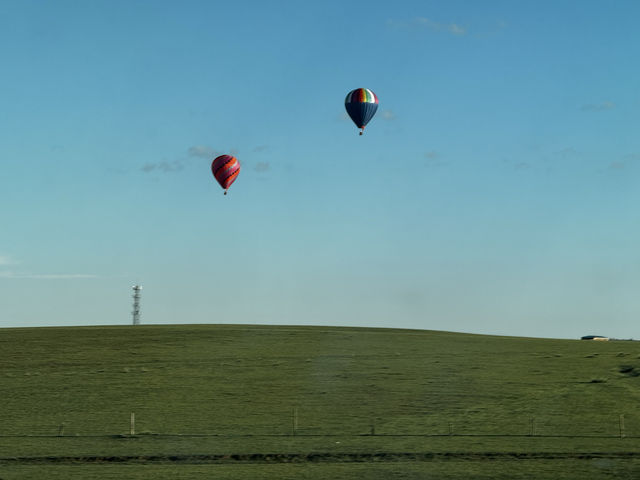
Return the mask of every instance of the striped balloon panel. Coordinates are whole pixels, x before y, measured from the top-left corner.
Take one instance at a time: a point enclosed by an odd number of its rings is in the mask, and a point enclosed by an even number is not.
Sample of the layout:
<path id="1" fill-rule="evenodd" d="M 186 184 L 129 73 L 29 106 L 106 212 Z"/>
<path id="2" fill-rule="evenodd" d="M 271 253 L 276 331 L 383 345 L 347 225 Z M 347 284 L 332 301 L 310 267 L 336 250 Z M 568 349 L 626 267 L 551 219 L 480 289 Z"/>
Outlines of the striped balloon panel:
<path id="1" fill-rule="evenodd" d="M 345 104 L 350 103 L 373 103 L 378 104 L 378 99 L 374 92 L 368 89 L 364 88 L 360 88 L 350 91 L 345 100 Z"/>
<path id="2" fill-rule="evenodd" d="M 238 161 L 235 157 L 228 155 L 222 155 L 213 160 L 211 167 L 214 176 L 218 182 L 225 190 L 228 189 L 238 176 L 240 169 L 240 165 Z"/>
<path id="3" fill-rule="evenodd" d="M 366 103 L 346 103 L 345 106 L 348 114 L 358 128 L 364 128 L 374 115 L 377 111 L 378 105 L 377 103 Z"/>

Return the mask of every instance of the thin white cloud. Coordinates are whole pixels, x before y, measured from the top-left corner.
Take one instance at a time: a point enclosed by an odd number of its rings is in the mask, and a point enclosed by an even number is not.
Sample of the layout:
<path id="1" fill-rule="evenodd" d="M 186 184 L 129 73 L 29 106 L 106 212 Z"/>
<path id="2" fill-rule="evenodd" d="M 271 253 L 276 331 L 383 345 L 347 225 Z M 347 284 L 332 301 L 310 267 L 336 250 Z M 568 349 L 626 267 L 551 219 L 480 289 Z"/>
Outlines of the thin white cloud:
<path id="1" fill-rule="evenodd" d="M 451 24 L 446 26 L 446 29 L 451 33 L 455 35 L 463 35 L 466 33 L 466 29 L 463 27 L 459 25 L 455 24 Z"/>
<path id="2" fill-rule="evenodd" d="M 180 160 L 176 160 L 171 162 L 164 161 L 152 163 L 147 163 L 142 166 L 141 169 L 144 173 L 150 173 L 156 171 L 164 173 L 169 173 L 179 171 L 184 168 L 184 161 Z"/>
<path id="3" fill-rule="evenodd" d="M 624 155 L 621 159 L 611 161 L 608 166 L 608 170 L 624 170 L 628 168 L 633 168 L 637 164 L 640 159 L 640 154 L 634 153 Z"/>
<path id="4" fill-rule="evenodd" d="M 170 161 L 164 160 L 156 162 L 150 162 L 146 163 L 140 167 L 140 170 L 145 173 L 171 173 L 180 171 L 184 169 L 188 166 L 188 160 L 185 158 L 181 158 L 176 160 Z M 187 156 L 192 157 L 203 158 L 211 160 L 223 154 L 224 153 L 206 145 L 196 145 L 188 148 L 187 151 Z M 229 153 L 234 156 L 237 155 L 237 150 L 232 149 Z M 265 146 L 261 146 L 260 148 L 268 148 Z"/>
<path id="5" fill-rule="evenodd" d="M 563 158 L 575 157 L 581 153 L 572 147 L 566 147 L 562 149 L 553 153 Z"/>
<path id="6" fill-rule="evenodd" d="M 92 279 L 99 278 L 99 275 L 89 274 L 75 273 L 69 274 L 65 273 L 61 274 L 38 274 L 22 273 L 18 273 L 11 271 L 0 271 L 0 278 L 19 279 L 38 279 L 45 280 L 88 279 Z"/>
<path id="7" fill-rule="evenodd" d="M 424 29 L 436 32 L 443 32 L 458 36 L 466 35 L 467 31 L 467 28 L 457 23 L 446 23 L 438 22 L 426 17 L 417 17 L 409 21 L 390 20 L 386 23 L 391 26 L 401 28 L 417 28 Z"/>
<path id="8" fill-rule="evenodd" d="M 474 26 L 472 30 L 467 26 L 457 23 L 453 23 L 439 22 L 427 17 L 416 17 L 407 20 L 387 19 L 387 26 L 398 30 L 417 31 L 428 31 L 435 32 L 457 36 L 471 36 L 479 39 L 492 37 L 499 34 L 508 28 L 508 23 L 503 20 L 499 20 Z"/>
<path id="9" fill-rule="evenodd" d="M 93 274 L 87 274 L 77 273 L 75 274 L 34 274 L 30 276 L 30 278 L 37 279 L 94 279 L 100 276 Z"/>
<path id="10" fill-rule="evenodd" d="M 0 255 L 0 267 L 3 267 L 0 271 L 0 278 L 11 279 L 41 279 L 45 280 L 54 279 L 80 279 L 99 278 L 99 276 L 94 274 L 78 273 L 63 273 L 47 274 L 18 272 L 6 268 L 17 265 L 21 263 L 6 255 Z"/>
<path id="11" fill-rule="evenodd" d="M 209 146 L 203 145 L 198 145 L 196 146 L 192 146 L 188 148 L 188 155 L 191 157 L 196 157 L 212 159 L 222 154 L 221 153 Z"/>
<path id="12" fill-rule="evenodd" d="M 626 162 L 622 161 L 614 161 L 610 163 L 608 168 L 611 170 L 622 170 L 626 168 Z"/>
<path id="13" fill-rule="evenodd" d="M 12 265 L 16 263 L 15 261 L 10 258 L 12 257 L 1 255 L 0 256 L 0 266 Z"/>
<path id="14" fill-rule="evenodd" d="M 381 115 L 384 120 L 388 120 L 389 121 L 394 120 L 397 118 L 395 114 L 392 110 L 386 109 L 384 110 L 382 110 Z"/>
<path id="15" fill-rule="evenodd" d="M 524 161 L 519 161 L 514 159 L 508 158 L 501 158 L 501 162 L 504 166 L 512 169 L 518 171 L 523 171 L 532 169 L 533 165 L 531 163 Z"/>
<path id="16" fill-rule="evenodd" d="M 616 107 L 615 103 L 609 101 L 605 101 L 597 104 L 586 104 L 581 107 L 581 111 L 592 112 L 600 112 L 610 110 Z"/>
<path id="17" fill-rule="evenodd" d="M 442 155 L 436 151 L 432 150 L 427 152 L 422 156 L 426 159 L 424 165 L 428 168 L 440 167 L 447 164 L 442 159 Z"/>
<path id="18" fill-rule="evenodd" d="M 268 162 L 257 162 L 255 166 L 254 165 L 254 170 L 257 172 L 262 173 L 266 172 L 270 170 L 270 163 Z"/>

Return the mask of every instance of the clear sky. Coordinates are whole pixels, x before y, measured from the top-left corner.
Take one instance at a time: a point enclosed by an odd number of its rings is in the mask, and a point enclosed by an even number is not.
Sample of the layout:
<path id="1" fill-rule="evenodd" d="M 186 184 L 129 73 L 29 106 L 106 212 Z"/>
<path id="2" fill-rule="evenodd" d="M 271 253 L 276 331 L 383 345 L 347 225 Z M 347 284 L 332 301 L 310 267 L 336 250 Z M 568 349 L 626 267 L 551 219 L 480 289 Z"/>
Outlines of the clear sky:
<path id="1" fill-rule="evenodd" d="M 0 1 L 0 9 L 0 327 L 131 324 L 131 285 L 143 284 L 141 323 L 245 323 L 400 327 L 523 336 L 575 338 L 588 333 L 640 339 L 640 30 L 638 1 L 322 1 Z M 344 96 L 358 86 L 372 89 L 380 99 L 379 110 L 361 138 L 344 111 Z M 243 167 L 226 197 L 210 173 L 211 159 L 222 153 L 235 154 Z"/>

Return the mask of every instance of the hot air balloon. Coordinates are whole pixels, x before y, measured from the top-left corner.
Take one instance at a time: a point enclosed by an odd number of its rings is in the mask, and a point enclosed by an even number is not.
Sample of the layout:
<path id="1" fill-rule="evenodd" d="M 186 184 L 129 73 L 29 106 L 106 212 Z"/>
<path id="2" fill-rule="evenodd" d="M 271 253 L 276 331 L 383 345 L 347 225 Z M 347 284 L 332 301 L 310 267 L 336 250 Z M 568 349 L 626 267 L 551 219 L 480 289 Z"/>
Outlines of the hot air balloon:
<path id="1" fill-rule="evenodd" d="M 226 195 L 228 189 L 238 176 L 240 169 L 240 165 L 237 159 L 230 155 L 221 155 L 214 159 L 211 166 L 212 173 L 220 185 L 225 189 L 224 194 Z"/>
<path id="2" fill-rule="evenodd" d="M 361 129 L 360 135 L 362 135 L 365 127 L 375 114 L 378 106 L 378 98 L 371 90 L 364 88 L 359 88 L 354 90 L 353 90 L 346 96 L 345 105 L 347 112 L 357 127 Z"/>

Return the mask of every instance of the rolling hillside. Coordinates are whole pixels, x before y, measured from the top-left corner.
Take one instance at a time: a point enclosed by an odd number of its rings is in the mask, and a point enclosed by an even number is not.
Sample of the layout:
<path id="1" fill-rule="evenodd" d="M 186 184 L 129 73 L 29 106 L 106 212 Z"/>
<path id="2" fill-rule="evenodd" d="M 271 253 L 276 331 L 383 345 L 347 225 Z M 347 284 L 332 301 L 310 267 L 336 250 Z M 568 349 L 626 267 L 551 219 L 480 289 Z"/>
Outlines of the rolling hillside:
<path id="1" fill-rule="evenodd" d="M 70 463 L 80 478 L 123 478 L 125 468 L 127 478 L 166 478 L 178 478 L 175 472 L 188 472 L 188 478 L 209 478 L 212 467 L 225 478 L 350 478 L 363 474 L 370 478 L 423 478 L 426 473 L 440 472 L 436 478 L 515 478 L 522 466 L 522 476 L 538 468 L 536 478 L 619 478 L 637 478 L 640 465 L 635 459 L 640 449 L 640 343 L 634 342 L 596 342 L 487 336 L 431 331 L 321 327 L 220 325 L 0 329 L 0 463 L 1 479 L 28 478 L 45 467 L 49 478 L 70 478 Z M 131 413 L 135 414 L 134 436 L 131 432 Z"/>

